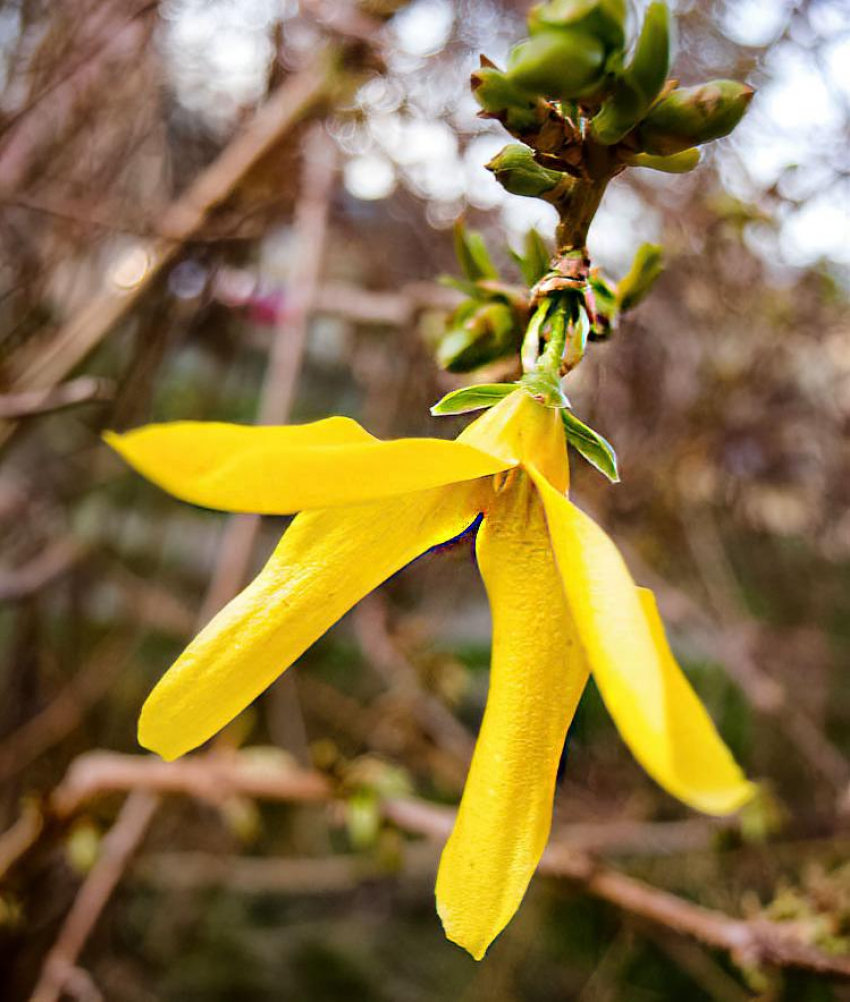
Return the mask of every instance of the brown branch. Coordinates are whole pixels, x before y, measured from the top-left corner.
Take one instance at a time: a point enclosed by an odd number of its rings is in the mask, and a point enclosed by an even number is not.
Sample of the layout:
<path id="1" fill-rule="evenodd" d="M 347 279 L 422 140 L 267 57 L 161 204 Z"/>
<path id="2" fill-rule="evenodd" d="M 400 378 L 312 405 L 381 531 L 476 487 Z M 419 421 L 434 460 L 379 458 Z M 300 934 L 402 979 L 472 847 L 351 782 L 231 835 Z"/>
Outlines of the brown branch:
<path id="1" fill-rule="evenodd" d="M 144 837 L 159 803 L 158 798 L 146 792 L 133 791 L 126 800 L 115 823 L 103 840 L 98 860 L 86 878 L 63 924 L 56 942 L 46 958 L 40 977 L 31 997 L 31 1002 L 58 1002 L 69 977 L 73 978 L 77 971 L 76 963 L 93 929 Z"/>
<path id="2" fill-rule="evenodd" d="M 798 939 L 780 923 L 767 919 L 741 919 L 698 905 L 599 863 L 593 856 L 593 846 L 560 837 L 548 847 L 540 863 L 539 872 L 573 881 L 585 892 L 606 901 L 627 912 L 716 949 L 727 951 L 742 966 L 764 965 L 805 970 L 850 979 L 850 958 L 825 952 Z M 170 762 L 96 751 L 78 758 L 49 802 L 56 816 L 67 818 L 82 809 L 88 801 L 105 793 L 131 789 L 136 796 L 164 793 L 184 793 L 206 801 L 220 802 L 222 798 L 237 795 L 284 801 L 332 801 L 332 790 L 327 780 L 317 773 L 292 767 L 257 768 L 246 761 L 244 753 L 227 756 L 217 753 Z M 388 798 L 381 803 L 384 817 L 402 830 L 444 842 L 454 823 L 454 811 L 412 798 Z"/>
<path id="3" fill-rule="evenodd" d="M 228 199 L 254 167 L 315 107 L 327 96 L 335 75 L 334 61 L 327 51 L 316 55 L 309 66 L 286 81 L 257 112 L 247 126 L 222 152 L 219 156 L 165 212 L 160 228 L 165 237 L 151 241 L 147 248 L 149 263 L 143 279 L 129 291 L 106 290 L 69 318 L 47 343 L 38 345 L 38 353 L 17 371 L 11 388 L 15 393 L 52 387 L 61 380 L 95 348 L 119 322 L 127 316 L 181 249 L 201 228 L 212 211 Z M 0 425 L 0 445 L 11 434 L 14 424 Z"/>
<path id="4" fill-rule="evenodd" d="M 42 414 L 90 402 L 108 401 L 114 398 L 115 386 L 114 381 L 96 377 L 86 376 L 74 379 L 52 388 L 28 391 L 20 393 L 0 395 L 0 420 L 14 420 L 38 414 Z"/>
<path id="5" fill-rule="evenodd" d="M 183 793 L 208 802 L 219 804 L 237 795 L 266 800 L 293 802 L 327 801 L 332 793 L 328 779 L 316 772 L 304 770 L 294 765 L 285 768 L 242 754 L 217 751 L 205 755 L 189 756 L 174 762 L 167 762 L 155 757 L 134 756 L 102 751 L 86 752 L 73 762 L 61 783 L 50 797 L 49 806 L 55 818 L 66 819 L 75 814 L 89 801 L 106 793 L 141 790 L 155 794 Z"/>
<path id="6" fill-rule="evenodd" d="M 0 570 L 0 601 L 11 602 L 20 601 L 27 598 L 70 571 L 86 553 L 86 546 L 81 542 L 71 537 L 63 537 L 50 543 L 34 558 L 21 566 L 10 570 Z"/>
<path id="7" fill-rule="evenodd" d="M 136 645 L 124 639 L 107 638 L 96 648 L 89 661 L 50 704 L 0 742 L 0 782 L 21 771 L 70 734 L 80 724 L 88 710 L 108 692 L 114 680 L 127 664 Z"/>

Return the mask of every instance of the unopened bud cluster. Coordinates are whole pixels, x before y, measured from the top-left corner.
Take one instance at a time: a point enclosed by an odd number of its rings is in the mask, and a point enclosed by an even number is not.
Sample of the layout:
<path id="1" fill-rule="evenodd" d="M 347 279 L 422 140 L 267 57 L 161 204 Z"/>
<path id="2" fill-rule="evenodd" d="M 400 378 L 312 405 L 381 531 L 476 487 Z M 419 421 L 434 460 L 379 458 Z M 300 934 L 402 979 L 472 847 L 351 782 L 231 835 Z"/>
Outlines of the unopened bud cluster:
<path id="1" fill-rule="evenodd" d="M 670 17 L 665 3 L 651 2 L 627 58 L 626 0 L 551 0 L 534 8 L 527 19 L 530 37 L 512 48 L 504 71 L 485 59 L 472 77 L 472 88 L 484 116 L 499 119 L 528 149 L 510 146 L 489 165 L 508 192 L 558 201 L 558 190 L 569 177 L 611 177 L 630 164 L 678 173 L 696 166 L 699 160 L 697 146 L 729 134 L 741 119 L 754 92 L 747 85 L 723 79 L 683 89 L 667 77 L 670 60 Z"/>
<path id="2" fill-rule="evenodd" d="M 722 79 L 684 88 L 668 78 L 671 43 L 670 15 L 664 2 L 650 2 L 635 39 L 627 38 L 626 0 L 550 0 L 535 7 L 528 17 L 529 37 L 513 47 L 503 70 L 484 57 L 472 77 L 472 90 L 485 118 L 497 118 L 518 141 L 505 146 L 486 166 L 509 193 L 549 201 L 560 218 L 553 255 L 536 232 L 529 233 L 523 253 L 514 255 L 527 287 L 512 286 L 501 279 L 480 236 L 458 226 L 455 245 L 465 279 L 449 280 L 467 296 L 452 316 L 437 352 L 441 364 L 452 372 L 467 372 L 518 354 L 523 373 L 516 383 L 545 406 L 559 410 L 568 442 L 612 481 L 618 478 L 616 454 L 608 441 L 573 415 L 561 381 L 582 360 L 589 342 L 609 338 L 621 315 L 641 302 L 662 271 L 661 248 L 649 244 L 639 247 L 628 275 L 614 283 L 593 267 L 586 250 L 587 232 L 611 179 L 632 165 L 676 174 L 692 170 L 701 160 L 698 146 L 731 133 L 745 112 L 754 92 L 744 84 Z M 504 396 L 505 384 L 478 384 L 454 391 L 436 405 L 433 413 L 456 414 L 491 406 Z"/>

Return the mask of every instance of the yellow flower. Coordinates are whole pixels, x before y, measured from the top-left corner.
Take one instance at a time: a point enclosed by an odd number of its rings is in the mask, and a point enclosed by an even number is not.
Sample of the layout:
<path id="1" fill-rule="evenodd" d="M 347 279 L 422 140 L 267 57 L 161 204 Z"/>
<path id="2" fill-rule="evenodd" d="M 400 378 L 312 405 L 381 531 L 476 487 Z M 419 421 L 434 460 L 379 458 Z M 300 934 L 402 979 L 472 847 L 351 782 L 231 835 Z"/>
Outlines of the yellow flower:
<path id="1" fill-rule="evenodd" d="M 142 474 L 185 501 L 224 510 L 297 515 L 261 574 L 204 628 L 151 693 L 140 715 L 139 742 L 170 760 L 203 743 L 245 708 L 357 601 L 424 551 L 458 536 L 483 515 L 475 544 L 493 614 L 493 657 L 487 706 L 454 829 L 442 855 L 436 888 L 438 910 L 449 938 L 480 958 L 517 909 L 549 836 L 557 767 L 568 728 L 590 672 L 617 727 L 638 761 L 660 785 L 692 807 L 715 815 L 733 812 L 751 796 L 752 790 L 670 652 L 651 592 L 637 588 L 616 548 L 604 531 L 569 501 L 566 445 L 560 415 L 518 389 L 474 422 L 453 442 L 430 439 L 379 442 L 350 419 L 336 418 L 294 427 L 252 427 L 190 422 L 150 426 L 106 440 Z"/>

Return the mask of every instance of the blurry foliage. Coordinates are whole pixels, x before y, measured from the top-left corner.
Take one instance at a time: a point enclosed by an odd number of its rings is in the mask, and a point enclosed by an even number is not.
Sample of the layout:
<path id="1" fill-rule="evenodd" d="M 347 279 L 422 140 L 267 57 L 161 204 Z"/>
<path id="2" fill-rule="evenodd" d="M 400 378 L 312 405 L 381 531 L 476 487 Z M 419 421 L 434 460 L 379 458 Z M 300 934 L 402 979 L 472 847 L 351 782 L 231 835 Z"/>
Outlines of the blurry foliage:
<path id="1" fill-rule="evenodd" d="M 723 734 L 753 776 L 770 778 L 783 831 L 766 822 L 711 837 L 701 849 L 625 859 L 631 872 L 712 906 L 806 924 L 814 943 L 845 950 L 848 936 L 845 798 L 782 722 L 803 713 L 844 757 L 850 751 L 850 337 L 845 271 L 828 260 L 794 271 L 780 250 L 794 212 L 817 193 L 846 191 L 846 106 L 828 154 L 763 187 L 745 172 L 749 139 L 725 146 L 692 176 L 655 183 L 639 171 L 613 185 L 612 209 L 628 250 L 641 238 L 663 243 L 667 268 L 647 302 L 570 378 L 573 403 L 618 448 L 624 484 L 616 488 L 576 462 L 573 494 L 628 547 L 635 576 L 659 588 L 676 647 Z M 134 751 L 135 717 L 144 695 L 188 638 L 214 563 L 224 516 L 179 505 L 104 454 L 99 430 L 179 417 L 252 421 L 273 330 L 293 297 L 291 212 L 297 197 L 298 134 L 217 215 L 83 368 L 113 381 L 113 398 L 27 419 L 4 453 L 0 481 L 4 600 L 0 618 L 0 759 L 24 726 L 90 666 L 103 637 L 126 638 L 130 651 L 99 700 L 32 761 L 15 758 L 0 787 L 3 829 L 19 815 L 22 796 L 52 790 L 75 755 L 92 748 Z M 369 875 L 340 890 L 244 893 L 227 883 L 170 886 L 157 861 L 177 853 L 306 860 L 352 850 L 348 836 L 315 808 L 263 807 L 253 819 L 174 798 L 160 811 L 141 857 L 100 923 L 82 959 L 106 998 L 126 1000 L 323 999 L 381 1000 L 716 999 L 724 977 L 742 981 L 728 960 L 689 949 L 553 881 L 537 880 L 517 920 L 480 967 L 445 942 L 432 907 L 434 858 L 399 840 L 401 871 L 389 864 L 381 838 L 363 840 Z M 0 376 L 8 378 L 45 348 L 55 324 L 93 296 L 154 230 L 164 207 L 228 141 L 251 101 L 227 98 L 228 82 L 264 67 L 269 84 L 303 60 L 323 30 L 295 4 L 199 4 L 37 3 L 0 4 L 5 89 L 0 120 Z M 293 419 L 355 414 L 377 435 L 453 434 L 464 419 L 429 419 L 429 404 L 461 383 L 434 366 L 423 324 L 352 319 L 361 290 L 422 297 L 417 285 L 453 268 L 450 222 L 461 211 L 499 247 L 519 228 L 483 170 L 493 126 L 477 119 L 465 80 L 481 47 L 499 56 L 519 32 L 522 10 L 486 0 L 419 0 L 403 13 L 414 29 L 390 26 L 389 73 L 328 123 L 347 160 L 323 279 L 338 290 L 314 321 Z M 315 759 L 341 775 L 363 756 L 379 756 L 426 795 L 454 802 L 464 768 L 423 733 L 405 693 L 374 666 L 374 623 L 355 612 L 303 657 L 295 685 Z M 425 690 L 450 706 L 471 731 L 484 708 L 489 622 L 467 539 L 421 559 L 385 586 L 386 632 Z M 0 896 L 0 965 L 4 999 L 24 998 L 117 805 L 108 797 Z M 684 818 L 632 763 L 590 687 L 570 736 L 555 825 Z M 736 19 L 735 4 L 679 2 L 679 53 L 673 70 L 686 83 L 717 74 L 768 84 L 777 52 L 799 51 L 808 59 L 834 42 L 826 3 L 774 3 L 777 27 L 764 47 L 736 45 L 722 30 Z M 279 743 L 289 720 L 272 693 L 227 732 L 225 741 Z M 744 653 L 790 694 L 783 714 L 755 712 L 738 672 Z M 765 998 L 850 999 L 847 990 L 795 974 Z M 388 198 L 357 199 L 350 166 L 365 161 L 373 181 L 389 168 Z M 227 56 L 217 30 L 243 46 L 272 44 L 266 62 Z M 601 220 L 599 255 L 620 275 L 627 263 Z M 280 532 L 281 520 L 268 519 L 256 564 Z M 456 304 L 429 290 L 441 317 Z M 73 559 L 58 560 L 59 543 L 77 546 Z"/>

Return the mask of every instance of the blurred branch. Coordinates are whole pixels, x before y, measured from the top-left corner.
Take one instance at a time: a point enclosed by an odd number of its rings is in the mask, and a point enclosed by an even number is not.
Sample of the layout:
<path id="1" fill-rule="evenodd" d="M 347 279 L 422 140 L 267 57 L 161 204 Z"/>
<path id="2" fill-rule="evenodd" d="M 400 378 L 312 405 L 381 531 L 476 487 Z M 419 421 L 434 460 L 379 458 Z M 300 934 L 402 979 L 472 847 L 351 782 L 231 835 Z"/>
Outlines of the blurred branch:
<path id="1" fill-rule="evenodd" d="M 0 570 L 0 601 L 12 602 L 24 599 L 38 592 L 47 585 L 67 573 L 83 556 L 87 550 L 86 544 L 68 535 L 49 543 L 40 553 L 22 566 L 11 570 Z"/>
<path id="2" fill-rule="evenodd" d="M 48 343 L 38 343 L 38 353 L 18 368 L 12 384 L 14 393 L 51 388 L 81 362 L 136 305 L 167 266 L 176 258 L 184 244 L 198 232 L 211 212 L 230 197 L 253 168 L 316 106 L 327 96 L 337 73 L 335 62 L 328 51 L 316 55 L 310 65 L 285 82 L 258 111 L 245 128 L 164 214 L 160 228 L 164 236 L 152 241 L 148 247 L 149 263 L 144 278 L 130 290 L 107 290 L 89 302 L 52 335 Z M 14 430 L 14 424 L 0 425 L 0 445 Z"/>
<path id="3" fill-rule="evenodd" d="M 302 769 L 294 765 L 283 768 L 252 759 L 244 755 L 217 751 L 205 755 L 189 756 L 174 762 L 166 762 L 158 758 L 128 755 L 103 751 L 86 753 L 73 761 L 61 783 L 50 797 L 50 808 L 57 818 L 64 819 L 78 812 L 84 804 L 105 793 L 143 790 L 149 793 L 185 793 L 208 802 L 219 804 L 237 794 L 259 799 L 292 802 L 326 801 L 331 795 L 331 784 L 319 773 Z"/>
<path id="4" fill-rule="evenodd" d="M 467 768 L 472 757 L 474 739 L 467 729 L 438 697 L 424 688 L 415 667 L 406 656 L 390 633 L 386 600 L 376 592 L 360 602 L 354 612 L 354 622 L 358 641 L 371 666 L 377 669 L 390 692 L 398 694 L 406 701 L 411 715 L 437 745 L 455 757 Z"/>
<path id="5" fill-rule="evenodd" d="M 110 837 L 121 828 L 112 845 L 117 847 L 103 858 L 107 871 L 95 880 L 96 888 L 85 892 L 98 867 L 91 874 L 65 924 L 74 930 L 57 941 L 52 964 L 72 965 L 79 951 L 81 928 L 83 943 L 107 886 L 110 892 L 141 837 L 156 803 L 153 794 L 184 793 L 215 804 L 235 795 L 283 801 L 333 801 L 332 787 L 322 774 L 290 766 L 280 768 L 268 763 L 260 767 L 243 754 L 223 755 L 218 752 L 167 763 L 156 759 L 94 751 L 76 760 L 48 803 L 57 817 L 67 819 L 95 797 L 116 791 L 132 791 Z M 692 903 L 597 862 L 591 844 L 583 847 L 558 839 L 546 849 L 538 871 L 575 882 L 583 891 L 657 925 L 729 953 L 739 965 L 795 968 L 850 979 L 850 957 L 829 954 L 803 942 L 780 923 L 767 919 L 741 919 Z M 454 823 L 454 811 L 411 798 L 388 798 L 381 805 L 384 818 L 407 832 L 443 842 Z M 126 817 L 132 812 L 132 827 Z"/>
<path id="6" fill-rule="evenodd" d="M 114 398 L 115 386 L 113 381 L 97 377 L 83 376 L 50 388 L 19 393 L 0 395 L 0 420 L 15 420 L 33 415 L 46 413 L 90 402 L 108 401 Z"/>
<path id="7" fill-rule="evenodd" d="M 0 782 L 21 771 L 70 734 L 80 724 L 88 710 L 108 692 L 114 680 L 126 666 L 136 644 L 125 639 L 109 638 L 102 642 L 91 656 L 88 663 L 77 672 L 71 681 L 54 700 L 32 718 L 0 742 Z"/>
<path id="8" fill-rule="evenodd" d="M 126 799 L 115 823 L 103 840 L 99 857 L 83 883 L 63 924 L 56 942 L 47 956 L 40 977 L 31 997 L 31 1002 L 57 1002 L 65 992 L 69 978 L 78 977 L 77 961 L 95 925 L 146 833 L 159 803 L 158 798 L 144 792 L 134 791 Z"/>

